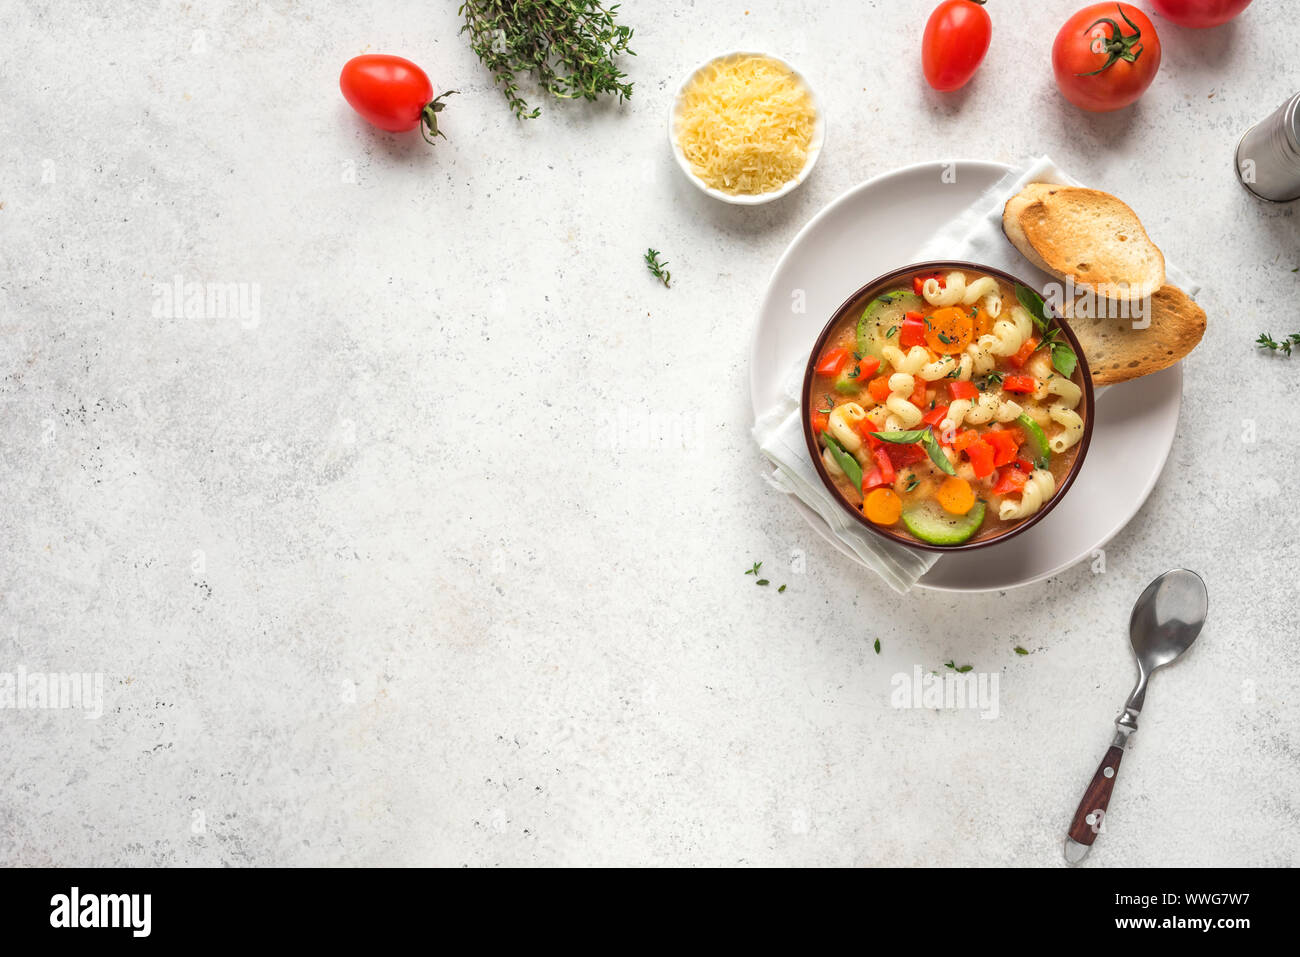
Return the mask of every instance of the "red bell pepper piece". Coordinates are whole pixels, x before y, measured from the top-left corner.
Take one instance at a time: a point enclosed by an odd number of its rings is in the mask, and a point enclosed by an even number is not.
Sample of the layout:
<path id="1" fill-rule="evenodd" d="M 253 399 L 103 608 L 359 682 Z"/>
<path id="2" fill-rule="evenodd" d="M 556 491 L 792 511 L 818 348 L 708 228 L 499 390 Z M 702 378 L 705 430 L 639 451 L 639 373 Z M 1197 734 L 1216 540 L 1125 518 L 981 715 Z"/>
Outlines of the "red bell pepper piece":
<path id="1" fill-rule="evenodd" d="M 873 488 L 886 484 L 882 476 L 881 470 L 877 467 L 864 476 L 862 484 L 862 491 L 864 495 Z"/>
<path id="2" fill-rule="evenodd" d="M 914 319 L 906 317 L 900 327 L 899 339 L 900 345 L 903 349 L 908 349 L 914 346 L 925 344 L 925 325 L 923 319 Z"/>
<path id="3" fill-rule="evenodd" d="M 849 357 L 849 350 L 845 348 L 838 348 L 825 352 L 814 369 L 817 374 L 832 376 L 838 375 Z"/>
<path id="4" fill-rule="evenodd" d="M 1007 467 L 999 471 L 997 481 L 991 491 L 995 494 L 1003 495 L 1022 490 L 1028 481 L 1028 474 L 1015 467 Z"/>
<path id="5" fill-rule="evenodd" d="M 1013 393 L 1034 393 L 1038 387 L 1038 382 L 1035 377 L 1027 375 L 1008 375 L 1003 378 L 1002 386 L 1005 391 Z"/>
<path id="6" fill-rule="evenodd" d="M 917 463 L 927 458 L 927 454 L 919 443 L 906 444 L 890 443 L 881 443 L 881 449 L 889 458 L 895 470 Z"/>
<path id="7" fill-rule="evenodd" d="M 979 434 L 973 430 L 963 430 L 958 432 L 951 443 L 953 448 L 960 453 L 966 450 L 970 445 L 979 440 Z"/>
<path id="8" fill-rule="evenodd" d="M 890 394 L 890 390 L 887 376 L 880 376 L 871 380 L 868 385 L 868 390 L 873 400 L 878 403 L 884 403 L 888 398 Z"/>
<path id="9" fill-rule="evenodd" d="M 865 357 L 858 364 L 859 373 L 855 378 L 861 380 L 865 380 L 870 378 L 875 375 L 881 364 L 881 360 L 876 357 Z"/>
<path id="10" fill-rule="evenodd" d="M 978 439 L 966 447 L 965 452 L 970 461 L 976 477 L 983 478 L 991 474 L 994 469 L 994 448 L 982 439 Z"/>
<path id="11" fill-rule="evenodd" d="M 828 429 L 828 414 L 822 412 L 814 411 L 811 416 L 811 424 L 814 435 L 818 435 Z"/>
<path id="12" fill-rule="evenodd" d="M 1008 430 L 992 430 L 984 432 L 982 439 L 994 449 L 995 454 L 993 463 L 995 467 L 1000 467 L 1008 464 L 1014 460 L 1019 447 Z"/>
<path id="13" fill-rule="evenodd" d="M 918 295 L 922 295 L 924 284 L 927 279 L 933 278 L 937 281 L 939 288 L 946 288 L 946 279 L 942 274 L 937 272 L 929 274 L 916 276 L 913 279 L 913 286 L 914 292 Z"/>
<path id="14" fill-rule="evenodd" d="M 1034 465 L 1029 461 L 1020 457 L 1013 464 L 1027 475 L 1033 471 L 1034 471 Z"/>
<path id="15" fill-rule="evenodd" d="M 923 410 L 927 409 L 927 400 L 926 396 L 927 382 L 918 375 L 914 377 L 914 390 L 909 399 L 912 404 Z"/>
<path id="16" fill-rule="evenodd" d="M 1018 447 L 1025 444 L 1026 438 L 1024 431 L 1018 426 L 1008 426 L 1004 429 L 1013 439 Z"/>
<path id="17" fill-rule="evenodd" d="M 1011 356 L 1007 357 L 1008 362 L 1018 368 L 1022 368 L 1039 346 L 1040 341 L 1038 337 L 1034 336 L 1030 336 L 1016 353 Z"/>
<path id="18" fill-rule="evenodd" d="M 895 481 L 896 475 L 894 465 L 887 452 L 884 448 L 879 448 L 873 454 L 873 459 L 877 464 L 877 468 L 881 476 L 883 484 L 891 484 Z"/>
<path id="19" fill-rule="evenodd" d="M 868 445 L 871 450 L 873 450 L 883 443 L 875 437 L 874 432 L 879 431 L 878 427 L 868 418 L 864 418 L 854 425 L 855 430 Z"/>
<path id="20" fill-rule="evenodd" d="M 922 421 L 937 428 L 946 416 L 949 410 L 949 406 L 938 406 L 929 412 L 924 416 Z"/>
<path id="21" fill-rule="evenodd" d="M 973 400 L 978 396 L 978 390 L 974 384 L 968 381 L 958 380 L 954 380 L 948 383 L 948 387 L 951 398 L 954 402 L 962 399 Z"/>

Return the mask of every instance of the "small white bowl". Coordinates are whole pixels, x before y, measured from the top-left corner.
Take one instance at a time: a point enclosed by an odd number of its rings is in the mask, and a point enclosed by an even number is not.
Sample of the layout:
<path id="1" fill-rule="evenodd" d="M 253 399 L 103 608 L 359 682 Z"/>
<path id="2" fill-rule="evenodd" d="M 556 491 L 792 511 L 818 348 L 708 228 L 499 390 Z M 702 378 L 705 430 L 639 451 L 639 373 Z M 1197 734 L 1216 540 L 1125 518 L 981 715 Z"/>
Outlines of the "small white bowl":
<path id="1" fill-rule="evenodd" d="M 824 114 L 814 90 L 803 74 L 783 58 L 767 53 L 751 51 L 732 51 L 715 56 L 694 68 L 680 84 L 673 98 L 668 117 L 668 133 L 671 149 L 679 167 L 698 188 L 711 197 L 735 205 L 761 205 L 783 197 L 794 190 L 809 176 L 821 152 L 825 139 L 826 126 Z M 677 141 L 676 130 L 678 112 L 684 91 L 698 73 L 706 67 L 719 61 L 742 56 L 751 56 L 767 58 L 780 64 L 790 71 L 809 93 L 816 119 L 805 164 L 798 174 L 779 188 L 770 192 L 755 194 L 738 194 L 728 193 L 709 186 L 697 176 Z"/>

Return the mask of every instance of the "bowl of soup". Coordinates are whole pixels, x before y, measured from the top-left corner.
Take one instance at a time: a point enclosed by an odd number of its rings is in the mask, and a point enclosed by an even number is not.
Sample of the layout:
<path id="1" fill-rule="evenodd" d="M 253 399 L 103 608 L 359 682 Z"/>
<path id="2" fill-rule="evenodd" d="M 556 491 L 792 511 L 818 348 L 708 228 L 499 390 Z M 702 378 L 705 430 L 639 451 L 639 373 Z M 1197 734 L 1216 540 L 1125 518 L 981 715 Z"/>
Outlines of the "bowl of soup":
<path id="1" fill-rule="evenodd" d="M 938 261 L 902 267 L 863 286 L 832 314 L 811 352 L 803 384 L 803 421 L 808 450 L 826 487 L 860 524 L 886 539 L 919 549 L 950 551 L 987 547 L 1013 537 L 1043 519 L 1069 489 L 1085 457 L 1091 439 L 1094 396 L 1085 356 L 1067 322 L 1029 285 L 1003 271 L 968 262 Z"/>

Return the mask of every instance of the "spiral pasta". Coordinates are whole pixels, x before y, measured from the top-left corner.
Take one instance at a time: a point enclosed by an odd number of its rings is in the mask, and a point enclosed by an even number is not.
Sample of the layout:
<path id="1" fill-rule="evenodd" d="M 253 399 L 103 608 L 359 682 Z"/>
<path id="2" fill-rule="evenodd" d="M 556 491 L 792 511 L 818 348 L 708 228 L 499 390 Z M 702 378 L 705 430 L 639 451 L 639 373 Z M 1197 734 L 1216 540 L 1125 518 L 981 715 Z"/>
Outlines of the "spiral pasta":
<path id="1" fill-rule="evenodd" d="M 920 377 L 927 382 L 932 382 L 945 378 L 958 367 L 957 358 L 951 355 L 944 355 L 935 361 L 927 363 L 919 370 Z"/>
<path id="2" fill-rule="evenodd" d="M 829 474 L 834 477 L 846 477 L 842 469 L 829 447 L 825 447 L 822 452 L 821 458 Z"/>
<path id="3" fill-rule="evenodd" d="M 1043 469 L 1035 469 L 1022 490 L 1019 501 L 1008 498 L 1004 499 L 999 506 L 999 519 L 1006 521 L 1026 518 L 1036 513 L 1055 492 L 1055 479 L 1051 472 Z"/>
<path id="4" fill-rule="evenodd" d="M 1058 403 L 1051 406 L 1049 410 L 1049 415 L 1052 420 L 1063 427 L 1061 432 L 1049 438 L 1049 447 L 1053 452 L 1062 453 L 1079 442 L 1084 433 L 1084 424 L 1080 415 L 1072 409 L 1066 408 Z"/>
<path id="5" fill-rule="evenodd" d="M 966 381 L 975 376 L 985 375 L 993 369 L 996 363 L 996 356 L 992 353 L 992 348 L 998 341 L 993 335 L 985 334 L 969 345 L 960 357 L 960 370 L 957 378 Z"/>
<path id="6" fill-rule="evenodd" d="M 962 301 L 966 305 L 972 305 L 983 300 L 982 307 L 990 316 L 996 319 L 1002 312 L 1002 298 L 998 290 L 997 280 L 990 276 L 983 276 L 966 286 Z"/>
<path id="7" fill-rule="evenodd" d="M 915 389 L 915 378 L 909 373 L 894 373 L 889 379 L 890 394 L 885 404 L 890 414 L 887 420 L 887 428 L 891 430 L 907 430 L 915 428 L 923 419 L 923 412 L 909 400 Z"/>
<path id="8" fill-rule="evenodd" d="M 1016 420 L 1024 411 L 1023 407 L 1014 401 L 1009 399 L 1001 399 L 994 417 L 998 423 L 1007 423 Z"/>
<path id="9" fill-rule="evenodd" d="M 989 350 L 996 356 L 1009 356 L 1015 354 L 1033 333 L 1033 323 L 1029 314 L 1023 307 L 1015 306 L 1010 311 L 1010 319 L 999 319 L 994 325 L 992 334 L 996 341 Z"/>
<path id="10" fill-rule="evenodd" d="M 1053 376 L 1047 383 L 1047 393 L 1057 395 L 1059 400 L 1052 404 L 1048 410 L 1050 419 L 1063 427 L 1061 432 L 1049 438 L 1049 446 L 1053 452 L 1063 452 L 1077 443 L 1083 437 L 1084 425 L 1081 417 L 1075 410 L 1081 398 L 1081 388 L 1071 380 L 1058 376 Z"/>
<path id="11" fill-rule="evenodd" d="M 885 345 L 881 351 L 883 355 L 894 371 L 916 375 L 929 361 L 929 353 L 923 346 L 913 346 L 905 353 L 897 347 L 890 345 Z"/>
<path id="12" fill-rule="evenodd" d="M 855 452 L 862 446 L 862 439 L 855 427 L 866 418 L 866 412 L 858 403 L 850 402 L 835 407 L 828 417 L 828 431 L 845 450 L 851 453 Z"/>
<path id="13" fill-rule="evenodd" d="M 953 271 L 948 273 L 945 277 L 944 286 L 940 287 L 938 281 L 933 277 L 926 279 L 922 286 L 922 296 L 930 305 L 942 307 L 954 305 L 963 301 L 967 286 L 965 276 L 962 272 Z"/>

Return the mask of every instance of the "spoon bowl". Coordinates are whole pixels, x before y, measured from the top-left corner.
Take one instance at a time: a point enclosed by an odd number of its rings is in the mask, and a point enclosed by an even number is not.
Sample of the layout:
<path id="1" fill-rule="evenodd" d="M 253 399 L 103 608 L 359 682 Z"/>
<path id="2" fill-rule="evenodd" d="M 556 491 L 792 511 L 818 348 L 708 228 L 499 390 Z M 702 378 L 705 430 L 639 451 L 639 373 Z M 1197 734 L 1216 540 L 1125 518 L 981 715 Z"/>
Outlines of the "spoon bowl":
<path id="1" fill-rule="evenodd" d="M 1147 674 L 1174 661 L 1190 647 L 1199 635 L 1208 611 L 1208 594 L 1202 578 L 1190 570 L 1179 568 L 1165 573 L 1151 582 L 1135 603 L 1130 620 L 1130 640 L 1141 670 Z"/>

